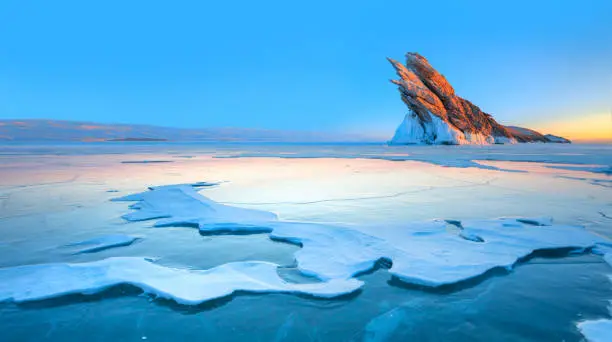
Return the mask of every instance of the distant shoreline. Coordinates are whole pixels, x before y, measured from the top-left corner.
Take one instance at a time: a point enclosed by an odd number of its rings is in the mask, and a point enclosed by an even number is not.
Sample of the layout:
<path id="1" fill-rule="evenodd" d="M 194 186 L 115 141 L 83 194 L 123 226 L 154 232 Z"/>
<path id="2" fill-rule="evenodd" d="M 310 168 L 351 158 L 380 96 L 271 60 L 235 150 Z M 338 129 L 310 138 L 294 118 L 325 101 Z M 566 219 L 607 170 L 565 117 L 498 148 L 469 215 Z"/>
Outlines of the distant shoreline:
<path id="1" fill-rule="evenodd" d="M 169 141 L 168 139 L 158 138 L 133 138 L 129 137 L 127 138 L 116 138 L 104 140 L 104 141 L 111 142 L 145 142 L 164 141 Z"/>

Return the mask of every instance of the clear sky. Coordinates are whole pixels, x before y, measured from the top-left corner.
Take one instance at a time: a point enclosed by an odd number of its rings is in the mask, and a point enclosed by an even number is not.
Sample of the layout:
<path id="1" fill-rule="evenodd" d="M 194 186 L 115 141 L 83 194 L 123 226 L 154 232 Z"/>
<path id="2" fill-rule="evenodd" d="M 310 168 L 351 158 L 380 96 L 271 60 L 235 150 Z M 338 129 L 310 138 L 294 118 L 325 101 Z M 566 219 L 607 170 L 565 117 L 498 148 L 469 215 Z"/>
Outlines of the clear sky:
<path id="1" fill-rule="evenodd" d="M 494 115 L 502 123 L 526 126 L 575 138 L 612 138 L 612 0 L 416 1 L 403 0 L 303 1 L 167 1 L 1 0 L 0 5 L 0 118 L 41 118 L 94 121 L 110 123 L 141 123 L 180 127 L 238 127 L 359 132 L 389 138 L 406 111 L 394 86 L 387 81 L 395 75 L 385 56 L 401 59 L 406 51 L 418 51 L 449 79 L 458 93 Z"/>

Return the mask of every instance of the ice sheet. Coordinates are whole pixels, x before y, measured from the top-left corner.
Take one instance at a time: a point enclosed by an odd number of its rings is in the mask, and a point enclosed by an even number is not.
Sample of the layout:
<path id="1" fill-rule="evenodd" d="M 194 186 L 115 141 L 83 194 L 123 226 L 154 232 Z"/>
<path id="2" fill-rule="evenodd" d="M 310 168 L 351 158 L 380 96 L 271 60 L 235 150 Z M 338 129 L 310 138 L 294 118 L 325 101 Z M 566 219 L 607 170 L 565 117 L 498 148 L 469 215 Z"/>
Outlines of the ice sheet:
<path id="1" fill-rule="evenodd" d="M 325 298 L 331 298 L 348 294 L 358 290 L 362 285 L 361 281 L 354 279 L 338 279 L 328 282 L 305 284 L 295 284 L 287 283 L 279 277 L 276 270 L 278 265 L 271 263 L 254 261 L 229 263 L 207 270 L 175 269 L 158 265 L 145 258 L 133 257 L 116 257 L 93 262 L 76 264 L 62 263 L 20 266 L 0 269 L 0 301 L 26 302 L 51 298 L 72 294 L 82 294 L 87 295 L 97 293 L 116 285 L 127 284 L 140 288 L 145 292 L 161 298 L 170 299 L 184 305 L 194 305 L 214 299 L 228 296 L 237 291 L 257 293 L 280 292 L 302 294 Z"/>
<path id="2" fill-rule="evenodd" d="M 461 222 L 440 220 L 410 223 L 398 226 L 381 225 L 377 227 L 351 227 L 334 224 L 279 221 L 273 213 L 219 204 L 195 191 L 190 185 L 152 187 L 148 192 L 123 197 L 117 200 L 139 201 L 130 207 L 136 211 L 124 217 L 129 220 L 141 220 L 163 218 L 155 222 L 155 226 L 194 226 L 207 233 L 226 231 L 238 233 L 269 233 L 270 238 L 300 245 L 302 249 L 295 254 L 298 267 L 304 274 L 315 276 L 323 280 L 351 278 L 374 267 L 379 260 L 383 259 L 392 261 L 390 273 L 405 282 L 435 287 L 454 283 L 476 277 L 494 268 L 500 267 L 510 269 L 521 259 L 538 250 L 559 249 L 571 249 L 586 250 L 605 240 L 577 226 L 553 225 L 550 217 L 522 218 L 507 218 Z M 459 232 L 447 229 L 450 223 Z"/>

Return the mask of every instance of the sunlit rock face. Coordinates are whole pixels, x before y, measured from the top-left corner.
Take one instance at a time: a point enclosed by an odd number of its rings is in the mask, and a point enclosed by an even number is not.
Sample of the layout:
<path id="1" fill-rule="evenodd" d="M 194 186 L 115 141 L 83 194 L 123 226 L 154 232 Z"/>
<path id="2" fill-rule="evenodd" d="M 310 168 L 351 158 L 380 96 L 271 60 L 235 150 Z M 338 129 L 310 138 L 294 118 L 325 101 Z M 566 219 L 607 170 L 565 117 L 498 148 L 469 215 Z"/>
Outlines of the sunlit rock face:
<path id="1" fill-rule="evenodd" d="M 490 114 L 483 112 L 480 108 L 469 101 L 456 95 L 453 88 L 443 75 L 434 69 L 425 58 L 416 53 L 407 53 L 405 65 L 393 59 L 389 59 L 400 79 L 390 81 L 398 86 L 403 102 L 407 105 L 409 110 L 390 143 L 395 144 L 479 144 L 529 142 L 569 142 L 569 140 L 558 137 L 551 138 L 534 131 L 517 127 L 507 127 L 498 123 Z"/>

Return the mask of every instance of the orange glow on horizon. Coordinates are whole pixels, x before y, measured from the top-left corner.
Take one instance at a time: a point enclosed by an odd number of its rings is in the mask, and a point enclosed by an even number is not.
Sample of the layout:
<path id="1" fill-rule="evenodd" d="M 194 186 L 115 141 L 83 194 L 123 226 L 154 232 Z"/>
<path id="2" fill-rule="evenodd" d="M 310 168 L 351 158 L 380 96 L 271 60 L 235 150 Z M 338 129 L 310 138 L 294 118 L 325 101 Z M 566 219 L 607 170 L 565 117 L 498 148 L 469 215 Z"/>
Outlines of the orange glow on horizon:
<path id="1" fill-rule="evenodd" d="M 598 113 L 596 114 L 590 114 L 575 118 L 562 119 L 557 121 L 545 122 L 537 123 L 530 127 L 544 134 L 552 134 L 564 137 L 574 141 L 597 142 L 612 142 L 612 113 Z"/>

